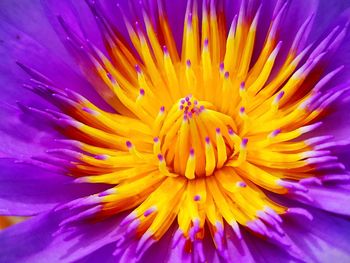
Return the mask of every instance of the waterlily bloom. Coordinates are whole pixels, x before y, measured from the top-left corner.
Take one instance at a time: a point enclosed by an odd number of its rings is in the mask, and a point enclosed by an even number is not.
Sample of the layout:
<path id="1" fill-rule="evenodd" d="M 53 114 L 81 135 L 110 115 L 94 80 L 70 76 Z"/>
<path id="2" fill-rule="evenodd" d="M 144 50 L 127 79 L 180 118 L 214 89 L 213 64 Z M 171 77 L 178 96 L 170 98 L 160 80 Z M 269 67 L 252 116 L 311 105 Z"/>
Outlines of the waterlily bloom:
<path id="1" fill-rule="evenodd" d="M 0 262 L 170 262 L 328 262 L 333 259 L 344 263 L 350 259 L 349 158 L 347 151 L 350 131 L 348 116 L 350 80 L 349 69 L 349 1 L 285 0 L 121 1 L 55 1 L 3 0 L 0 4 L 1 95 L 0 158 L 0 214 L 4 216 L 31 216 L 28 220 L 0 231 Z"/>

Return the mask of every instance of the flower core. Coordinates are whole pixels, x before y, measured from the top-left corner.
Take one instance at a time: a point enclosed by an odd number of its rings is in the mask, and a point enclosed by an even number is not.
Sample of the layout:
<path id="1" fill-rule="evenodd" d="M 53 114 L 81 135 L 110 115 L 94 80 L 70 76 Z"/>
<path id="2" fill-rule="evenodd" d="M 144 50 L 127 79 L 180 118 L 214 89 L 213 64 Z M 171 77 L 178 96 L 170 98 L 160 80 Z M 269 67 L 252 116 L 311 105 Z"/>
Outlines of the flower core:
<path id="1" fill-rule="evenodd" d="M 209 176 L 213 174 L 216 169 L 222 168 L 228 159 L 232 160 L 237 151 L 240 147 L 240 138 L 236 135 L 232 129 L 235 126 L 232 118 L 228 115 L 218 112 L 213 104 L 209 102 L 196 100 L 191 94 L 180 100 L 170 109 L 168 113 L 164 113 L 164 120 L 160 120 L 162 125 L 159 130 L 158 136 L 155 140 L 155 149 L 159 148 L 159 152 L 155 152 L 161 157 L 165 156 L 165 160 L 170 171 L 176 176 L 176 174 L 182 175 L 189 179 L 193 179 L 197 177 Z"/>

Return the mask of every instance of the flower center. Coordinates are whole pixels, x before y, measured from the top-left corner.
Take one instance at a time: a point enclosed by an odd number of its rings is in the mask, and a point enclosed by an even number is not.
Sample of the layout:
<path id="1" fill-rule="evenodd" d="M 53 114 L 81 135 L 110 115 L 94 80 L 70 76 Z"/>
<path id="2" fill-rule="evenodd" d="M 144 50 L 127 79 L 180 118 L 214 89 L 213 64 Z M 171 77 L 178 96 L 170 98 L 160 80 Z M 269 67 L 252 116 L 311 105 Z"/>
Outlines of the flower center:
<path id="1" fill-rule="evenodd" d="M 156 153 L 161 161 L 165 160 L 167 168 L 173 173 L 184 176 L 189 179 L 193 179 L 196 177 L 208 176 L 213 174 L 214 170 L 222 168 L 228 160 L 236 158 L 241 142 L 240 137 L 235 134 L 236 126 L 232 118 L 229 116 L 216 110 L 214 105 L 206 101 L 199 101 L 190 94 L 176 102 L 167 113 L 164 112 L 162 118 L 159 122 L 159 129 L 158 136 L 155 140 L 155 148 L 160 149 Z"/>

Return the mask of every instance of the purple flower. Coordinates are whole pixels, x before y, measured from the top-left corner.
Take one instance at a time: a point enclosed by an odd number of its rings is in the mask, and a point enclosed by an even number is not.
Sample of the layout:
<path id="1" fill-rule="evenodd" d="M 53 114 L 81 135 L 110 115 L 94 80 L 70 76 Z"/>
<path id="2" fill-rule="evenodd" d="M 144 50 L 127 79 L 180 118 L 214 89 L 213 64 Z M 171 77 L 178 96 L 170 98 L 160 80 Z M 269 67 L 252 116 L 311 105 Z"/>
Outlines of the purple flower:
<path id="1" fill-rule="evenodd" d="M 348 204 L 350 200 L 348 95 L 350 81 L 349 68 L 349 1 L 285 0 L 121 1 L 106 0 L 66 1 L 2 0 L 0 4 L 1 95 L 0 158 L 0 216 L 27 216 L 32 218 L 0 231 L 0 262 L 170 262 L 327 262 L 334 260 L 345 262 L 349 260 L 350 212 Z"/>

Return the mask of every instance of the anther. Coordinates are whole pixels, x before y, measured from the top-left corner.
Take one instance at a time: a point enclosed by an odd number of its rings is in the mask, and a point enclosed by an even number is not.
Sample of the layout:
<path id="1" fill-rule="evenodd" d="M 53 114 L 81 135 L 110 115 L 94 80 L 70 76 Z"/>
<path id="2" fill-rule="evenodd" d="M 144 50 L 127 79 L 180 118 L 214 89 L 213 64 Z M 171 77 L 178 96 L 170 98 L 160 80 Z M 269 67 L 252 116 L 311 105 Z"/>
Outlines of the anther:
<path id="1" fill-rule="evenodd" d="M 278 109 L 280 100 L 281 100 L 285 93 L 286 92 L 282 91 L 280 92 L 279 92 L 273 101 L 271 105 L 273 111 L 276 112 Z"/>
<path id="2" fill-rule="evenodd" d="M 224 74 L 225 79 L 228 79 L 230 75 L 228 71 L 227 70 Z"/>
<path id="3" fill-rule="evenodd" d="M 158 154 L 157 157 L 160 163 L 164 162 L 164 158 L 162 154 Z"/>
<path id="4" fill-rule="evenodd" d="M 140 89 L 139 94 L 140 96 L 144 96 L 145 94 L 145 90 L 144 89 Z"/>
<path id="5" fill-rule="evenodd" d="M 245 182 L 241 181 L 240 181 L 236 183 L 236 186 L 239 187 L 243 188 L 247 186 Z"/>
<path id="6" fill-rule="evenodd" d="M 137 151 L 135 147 L 130 141 L 126 141 L 126 145 L 130 153 L 137 159 L 142 159 L 142 158 L 141 154 Z"/>
<path id="7" fill-rule="evenodd" d="M 151 207 L 144 212 L 144 216 L 146 217 L 150 215 L 156 211 L 158 209 L 154 206 Z"/>
<path id="8" fill-rule="evenodd" d="M 219 66 L 219 70 L 222 75 L 224 72 L 224 62 L 221 62 Z"/>
<path id="9" fill-rule="evenodd" d="M 248 139 L 247 138 L 243 138 L 242 141 L 241 145 L 241 149 L 245 149 L 247 145 L 248 141 Z"/>
<path id="10" fill-rule="evenodd" d="M 209 41 L 207 37 L 204 41 L 203 45 L 203 49 L 204 51 L 208 51 L 208 49 Z"/>
<path id="11" fill-rule="evenodd" d="M 142 71 L 139 65 L 135 65 L 136 72 L 139 74 L 142 74 Z"/>
<path id="12" fill-rule="evenodd" d="M 169 54 L 167 47 L 165 45 L 161 48 L 163 48 L 163 51 L 164 55 L 168 56 Z"/>
<path id="13" fill-rule="evenodd" d="M 164 159 L 164 156 L 163 155 L 159 153 L 157 156 L 157 157 L 159 161 L 159 170 L 163 175 L 172 177 L 176 177 L 177 175 L 170 172 L 169 171 L 166 165 L 166 163 Z"/>
<path id="14" fill-rule="evenodd" d="M 267 136 L 269 138 L 267 139 L 272 139 L 276 137 L 277 135 L 281 133 L 281 130 L 279 129 L 277 129 L 273 131 Z"/>
<path id="15" fill-rule="evenodd" d="M 201 200 L 201 196 L 197 194 L 197 196 L 196 194 L 193 198 L 193 200 L 197 202 Z"/>
<path id="16" fill-rule="evenodd" d="M 126 145 L 130 151 L 131 147 L 132 149 L 132 143 L 130 141 L 126 141 Z"/>

